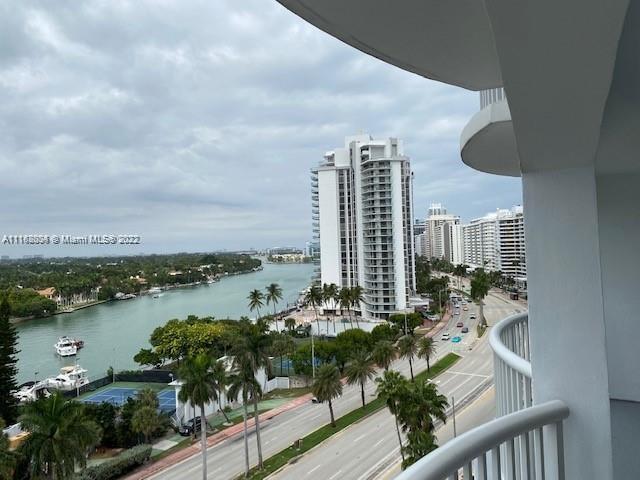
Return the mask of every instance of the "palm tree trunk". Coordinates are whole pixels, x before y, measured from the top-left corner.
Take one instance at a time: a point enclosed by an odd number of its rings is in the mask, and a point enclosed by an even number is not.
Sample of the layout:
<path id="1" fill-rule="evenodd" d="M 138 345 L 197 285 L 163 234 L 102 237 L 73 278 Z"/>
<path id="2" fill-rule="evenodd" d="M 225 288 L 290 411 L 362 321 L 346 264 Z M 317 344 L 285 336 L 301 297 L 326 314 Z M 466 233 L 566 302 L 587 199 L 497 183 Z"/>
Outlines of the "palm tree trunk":
<path id="1" fill-rule="evenodd" d="M 247 404 L 247 398 L 245 393 L 243 391 L 243 411 L 244 433 L 245 457 L 245 478 L 248 478 L 250 466 L 249 461 L 249 454 L 248 447 L 249 449 L 248 440 L 248 434 L 247 419 L 248 415 Z"/>
<path id="2" fill-rule="evenodd" d="M 349 306 L 348 310 L 350 325 L 351 329 L 353 329 L 353 323 L 352 319 L 351 310 Z"/>
<path id="3" fill-rule="evenodd" d="M 429 373 L 430 369 L 430 360 L 429 356 L 426 357 L 427 365 L 427 370 Z"/>
<path id="4" fill-rule="evenodd" d="M 364 384 L 365 383 L 361 382 L 361 397 L 363 409 L 365 406 L 365 399 Z"/>
<path id="5" fill-rule="evenodd" d="M 226 422 L 226 423 L 230 423 L 230 421 L 225 411 L 222 407 L 221 404 L 220 398 L 218 395 L 218 402 L 219 408 L 225 418 Z"/>
<path id="6" fill-rule="evenodd" d="M 318 336 L 320 336 L 320 332 L 319 321 L 316 307 L 314 305 L 314 311 L 316 319 L 317 326 L 318 330 Z"/>
<path id="7" fill-rule="evenodd" d="M 327 316 L 326 319 L 326 329 L 327 335 L 328 337 L 329 327 L 329 316 Z"/>
<path id="8" fill-rule="evenodd" d="M 276 313 L 276 304 L 274 301 L 274 319 L 276 327 L 276 331 L 279 332 L 278 323 L 278 321 Z"/>
<path id="9" fill-rule="evenodd" d="M 404 454 L 402 450 L 402 440 L 397 417 L 394 413 L 394 416 L 397 434 L 400 447 L 400 451 L 403 463 L 405 461 Z"/>
<path id="10" fill-rule="evenodd" d="M 256 435 L 256 439 L 258 452 L 258 465 L 261 470 L 263 467 L 263 462 L 261 442 L 259 418 L 258 403 L 257 395 L 254 394 L 253 397 L 254 415 Z"/>
<path id="11" fill-rule="evenodd" d="M 413 358 L 409 357 L 408 358 L 410 369 L 411 379 L 413 383 L 414 381 L 414 377 L 412 365 L 412 359 Z"/>
<path id="12" fill-rule="evenodd" d="M 202 468 L 203 480 L 207 480 L 207 448 L 206 423 L 206 419 L 204 407 L 204 404 L 201 404 L 200 407 L 201 413 L 200 418 L 201 416 L 201 426 L 202 460 Z"/>
<path id="13" fill-rule="evenodd" d="M 331 399 L 329 399 L 329 408 L 330 412 L 331 426 L 335 428 L 336 426 L 334 416 L 333 408 Z"/>

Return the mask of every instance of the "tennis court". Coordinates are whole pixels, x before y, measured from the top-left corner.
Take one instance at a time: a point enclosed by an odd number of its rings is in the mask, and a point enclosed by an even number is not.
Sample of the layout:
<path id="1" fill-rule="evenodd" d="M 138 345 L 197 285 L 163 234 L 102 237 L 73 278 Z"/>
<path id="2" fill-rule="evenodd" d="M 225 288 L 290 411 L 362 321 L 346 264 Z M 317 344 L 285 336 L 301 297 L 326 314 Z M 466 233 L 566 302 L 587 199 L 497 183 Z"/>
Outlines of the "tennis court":
<path id="1" fill-rule="evenodd" d="M 134 388 L 120 387 L 108 387 L 92 394 L 80 400 L 86 403 L 92 403 L 97 404 L 106 402 L 116 406 L 124 405 L 128 398 L 136 396 L 138 389 Z M 171 412 L 176 409 L 175 398 L 175 390 L 171 388 L 160 391 L 157 393 L 160 409 L 165 412 Z"/>

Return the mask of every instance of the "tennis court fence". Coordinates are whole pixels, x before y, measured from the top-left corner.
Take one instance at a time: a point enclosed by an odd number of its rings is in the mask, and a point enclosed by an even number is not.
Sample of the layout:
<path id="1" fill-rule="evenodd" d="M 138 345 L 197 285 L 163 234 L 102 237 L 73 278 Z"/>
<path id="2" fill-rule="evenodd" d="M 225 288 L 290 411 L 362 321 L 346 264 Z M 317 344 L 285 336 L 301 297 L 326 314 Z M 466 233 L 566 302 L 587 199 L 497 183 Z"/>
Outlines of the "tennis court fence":
<path id="1" fill-rule="evenodd" d="M 77 389 L 62 392 L 66 398 L 74 398 L 85 393 L 97 390 L 97 389 L 116 382 L 162 383 L 169 384 L 172 380 L 172 372 L 167 370 L 144 370 L 142 371 L 124 371 L 116 373 L 113 375 L 106 376 L 95 379 Z"/>

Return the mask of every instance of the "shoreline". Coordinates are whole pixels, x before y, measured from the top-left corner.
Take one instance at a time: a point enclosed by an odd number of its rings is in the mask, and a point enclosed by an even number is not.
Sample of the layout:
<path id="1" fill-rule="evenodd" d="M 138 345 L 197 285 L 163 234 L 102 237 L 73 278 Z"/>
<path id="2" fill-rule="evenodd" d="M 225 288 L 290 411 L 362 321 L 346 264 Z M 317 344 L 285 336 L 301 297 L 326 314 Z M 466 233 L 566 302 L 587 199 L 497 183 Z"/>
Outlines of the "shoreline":
<path id="1" fill-rule="evenodd" d="M 111 302 L 127 300 L 133 300 L 140 297 L 149 295 L 150 289 L 153 288 L 160 288 L 163 292 L 176 289 L 211 285 L 219 282 L 223 279 L 228 277 L 254 273 L 263 270 L 262 266 L 257 269 L 248 271 L 232 273 L 227 275 L 220 276 L 214 283 L 202 282 L 194 282 L 186 284 L 167 285 L 154 287 L 140 292 L 133 298 L 119 300 L 121 299 L 112 298 L 83 304 L 72 307 L 68 307 L 63 310 L 58 310 L 50 315 L 43 317 L 37 317 L 33 316 L 25 317 L 13 317 L 9 319 L 9 322 L 14 325 L 32 320 L 43 318 L 50 318 L 55 316 L 65 314 L 71 314 L 79 310 Z"/>

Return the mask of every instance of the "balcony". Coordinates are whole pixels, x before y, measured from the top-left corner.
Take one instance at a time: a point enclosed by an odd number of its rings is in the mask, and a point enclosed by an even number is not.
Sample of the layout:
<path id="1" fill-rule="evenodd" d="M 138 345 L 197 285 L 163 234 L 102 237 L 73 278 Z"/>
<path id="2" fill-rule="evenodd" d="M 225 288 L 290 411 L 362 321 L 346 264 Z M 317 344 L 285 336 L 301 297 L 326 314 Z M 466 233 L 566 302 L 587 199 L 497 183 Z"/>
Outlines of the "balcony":
<path id="1" fill-rule="evenodd" d="M 496 411 L 498 418 L 465 433 L 443 445 L 410 467 L 396 478 L 400 480 L 451 480 L 470 479 L 485 480 L 522 479 L 559 480 L 564 479 L 563 422 L 569 415 L 569 409 L 561 400 L 553 400 L 540 404 L 533 402 L 531 390 L 532 374 L 529 354 L 528 313 L 508 317 L 495 326 L 490 333 L 490 344 L 494 352 L 494 378 L 496 393 Z"/>
<path id="2" fill-rule="evenodd" d="M 480 92 L 481 110 L 473 116 L 463 130 L 460 139 L 460 149 L 463 162 L 472 168 L 488 173 L 511 176 L 520 176 L 520 165 L 509 105 L 502 89 L 491 89 Z"/>

